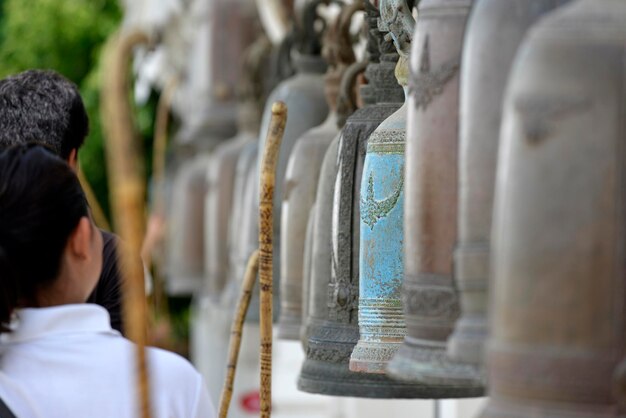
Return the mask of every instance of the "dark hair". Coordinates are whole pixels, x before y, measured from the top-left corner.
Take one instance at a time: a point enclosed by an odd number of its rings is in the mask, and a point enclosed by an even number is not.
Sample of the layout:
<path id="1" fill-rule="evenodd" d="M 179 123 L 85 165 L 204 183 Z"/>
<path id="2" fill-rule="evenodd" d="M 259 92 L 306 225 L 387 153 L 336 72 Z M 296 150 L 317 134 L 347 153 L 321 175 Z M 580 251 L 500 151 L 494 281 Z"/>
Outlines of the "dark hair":
<path id="1" fill-rule="evenodd" d="M 40 146 L 30 145 L 18 145 L 0 153 L 0 332 L 6 332 L 13 310 L 22 304 L 33 302 L 37 291 L 40 287 L 52 283 L 59 273 L 61 258 L 68 239 L 82 217 L 88 215 L 88 208 L 86 199 L 76 176 L 67 163 L 50 151 Z"/>
<path id="2" fill-rule="evenodd" d="M 73 149 L 80 149 L 89 131 L 89 121 L 84 105 L 76 85 L 61 75 L 51 70 L 29 70 L 0 80 L 0 150 L 12 145 L 34 142 L 45 143 L 58 155 L 64 159 L 68 158 Z"/>

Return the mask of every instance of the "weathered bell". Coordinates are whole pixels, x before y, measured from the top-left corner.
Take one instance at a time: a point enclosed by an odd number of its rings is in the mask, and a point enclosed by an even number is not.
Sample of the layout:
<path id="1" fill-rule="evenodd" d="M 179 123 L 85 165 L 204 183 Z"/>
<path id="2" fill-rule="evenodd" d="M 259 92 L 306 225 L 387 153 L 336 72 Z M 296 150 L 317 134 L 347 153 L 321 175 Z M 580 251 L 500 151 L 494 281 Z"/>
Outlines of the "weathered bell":
<path id="1" fill-rule="evenodd" d="M 459 379 L 467 379 L 466 374 L 484 376 L 483 367 L 484 346 L 487 336 L 487 302 L 490 249 L 490 238 L 502 102 L 507 78 L 517 49 L 526 31 L 540 16 L 569 0 L 516 0 L 512 1 L 492 0 L 478 0 L 470 16 L 464 44 L 461 71 L 459 151 L 459 183 L 458 236 L 454 274 L 461 304 L 461 313 L 447 346 L 449 357 L 477 368 L 459 368 Z"/>
<path id="2" fill-rule="evenodd" d="M 521 45 L 512 68 L 505 97 L 496 188 L 493 230 L 490 332 L 487 361 L 491 396 L 482 417 L 623 417 L 626 413 L 624 393 L 626 378 L 623 368 L 616 368 L 626 355 L 625 310 L 626 291 L 624 231 L 626 99 L 626 3 L 622 0 L 581 0 L 563 6 L 542 19 L 529 31 Z"/>
<path id="3" fill-rule="evenodd" d="M 173 110 L 180 118 L 180 127 L 176 134 L 176 141 L 180 143 L 199 143 L 210 144 L 211 148 L 223 140 L 235 136 L 237 128 L 237 103 L 236 89 L 241 77 L 241 59 L 243 52 L 259 35 L 261 28 L 256 5 L 254 0 L 197 0 L 192 2 L 191 15 L 187 20 L 193 22 L 191 28 L 181 28 L 182 32 L 192 30 L 195 35 L 187 49 L 178 45 L 169 45 L 176 66 L 182 65 L 179 71 L 185 75 L 181 82 L 173 103 Z"/>
<path id="4" fill-rule="evenodd" d="M 186 75 L 177 88 L 172 104 L 172 111 L 178 115 L 180 126 L 175 135 L 179 163 L 173 172 L 174 177 L 167 216 L 168 232 L 165 267 L 168 293 L 182 295 L 191 295 L 202 287 L 204 280 L 204 197 L 207 191 L 206 174 L 210 153 L 217 144 L 234 135 L 237 114 L 234 88 L 240 77 L 240 57 L 243 51 L 258 35 L 260 28 L 254 2 L 250 0 L 212 0 L 198 3 L 191 13 L 194 19 L 195 35 L 186 48 L 171 48 L 173 61 Z M 243 28 L 224 42 L 223 35 L 232 26 Z M 166 42 L 173 41 L 167 37 Z"/>
<path id="5" fill-rule="evenodd" d="M 223 365 L 227 362 L 230 327 L 239 291 L 236 281 L 228 284 L 229 265 L 228 254 L 228 237 L 230 224 L 239 222 L 238 217 L 231 218 L 234 207 L 235 187 L 237 162 L 250 144 L 255 143 L 263 103 L 263 76 L 267 68 L 267 56 L 271 46 L 267 38 L 262 35 L 244 52 L 242 77 L 237 87 L 238 105 L 238 135 L 219 144 L 210 156 L 205 168 L 207 188 L 204 205 L 204 221 L 205 275 L 202 289 L 195 293 L 190 312 L 190 359 L 202 374 L 212 397 L 213 402 L 218 402 L 227 369 Z M 197 230 L 202 231 L 202 226 L 196 225 Z M 241 355 L 246 356 L 247 349 Z"/>
<path id="6" fill-rule="evenodd" d="M 325 80 L 326 99 L 330 111 L 325 121 L 320 125 L 305 132 L 297 141 L 290 155 L 287 167 L 283 196 L 281 226 L 281 267 L 280 271 L 281 301 L 281 310 L 278 326 L 278 338 L 299 340 L 302 318 L 302 300 L 303 268 L 306 228 L 311 207 L 314 203 L 322 161 L 329 144 L 339 131 L 337 120 L 336 104 L 340 81 L 347 66 L 355 60 L 352 48 L 352 39 L 349 29 L 352 15 L 363 5 L 357 2 L 343 8 L 336 20 L 325 32 L 322 54 L 328 65 Z"/>
<path id="7" fill-rule="evenodd" d="M 328 115 L 328 107 L 324 94 L 324 75 L 327 66 L 320 54 L 321 50 L 320 35 L 317 31 L 322 18 L 317 14 L 317 7 L 323 0 L 313 0 L 305 6 L 302 27 L 297 27 L 295 34 L 296 41 L 292 53 L 292 60 L 296 71 L 295 75 L 280 83 L 272 92 L 267 100 L 259 136 L 259 144 L 260 150 L 264 148 L 271 115 L 272 104 L 277 101 L 283 101 L 288 108 L 289 112 L 281 145 L 279 158 L 276 170 L 274 208 L 274 216 L 277 220 L 281 219 L 281 204 L 284 191 L 284 183 L 288 162 L 296 141 L 308 130 L 322 123 Z M 280 222 L 274 222 L 273 241 L 274 254 L 273 263 L 275 308 L 279 307 L 280 294 L 281 260 Z M 258 213 L 258 193 L 254 193 L 257 198 L 255 213 Z M 274 309 L 274 313 L 276 320 L 281 309 Z M 257 172 L 257 184 L 260 178 Z M 258 167 L 262 166 L 258 161 Z"/>
<path id="8" fill-rule="evenodd" d="M 406 133 L 407 103 L 405 98 L 403 105 L 379 125 L 371 134 L 367 140 L 366 152 L 360 184 L 359 203 L 360 221 L 358 310 L 359 340 L 351 355 L 349 367 L 351 371 L 370 373 L 384 373 L 388 362 L 401 344 L 406 331 L 400 297 L 400 291 L 403 279 L 403 251 L 404 153 Z M 408 69 L 408 53 L 414 26 L 411 10 L 405 0 L 381 0 L 379 4 L 381 16 L 378 27 L 392 36 L 400 57 L 395 69 L 396 80 L 406 92 Z M 341 287 L 335 285 L 336 303 L 341 305 Z M 396 26 L 392 25 L 397 21 L 401 23 Z M 347 267 L 338 265 L 339 270 Z"/>
<path id="9" fill-rule="evenodd" d="M 405 182 L 405 277 L 402 294 L 407 331 L 404 343 L 388 366 L 388 372 L 395 377 L 410 381 L 427 383 L 437 397 L 455 397 L 478 396 L 483 392 L 482 381 L 473 375 L 462 381 L 447 378 L 459 374 L 456 369 L 469 367 L 450 361 L 446 354 L 446 342 L 460 313 L 459 302 L 452 276 L 453 253 L 457 238 L 459 71 L 466 20 L 471 6 L 472 0 L 422 0 L 419 5 L 418 20 L 411 51 Z"/>
<path id="10" fill-rule="evenodd" d="M 384 375 L 356 373 L 349 370 L 350 355 L 359 338 L 357 318 L 358 285 L 359 211 L 359 188 L 367 138 L 381 122 L 397 110 L 403 101 L 403 93 L 394 76 L 394 70 L 398 56 L 391 42 L 383 43 L 377 27 L 378 10 L 369 2 L 365 2 L 369 61 L 365 74 L 370 84 L 361 87 L 361 96 L 366 105 L 348 118 L 339 138 L 331 143 L 323 164 L 316 203 L 315 233 L 313 239 L 313 261 L 310 286 L 309 309 L 305 333 L 308 337 L 306 356 L 298 382 L 298 388 L 305 392 L 342 396 L 381 398 L 413 398 L 418 392 L 415 385 L 393 381 Z"/>
<path id="11" fill-rule="evenodd" d="M 205 268 L 206 282 L 205 291 L 210 297 L 218 298 L 224 289 L 229 273 L 229 232 L 230 222 L 240 222 L 240 218 L 232 216 L 235 202 L 234 196 L 236 176 L 236 168 L 239 157 L 249 144 L 256 141 L 260 122 L 260 114 L 264 100 L 262 83 L 263 75 L 271 45 L 268 38 L 262 35 L 246 52 L 242 79 L 238 88 L 241 99 L 238 109 L 238 135 L 217 147 L 209 159 L 207 175 L 208 190 L 205 205 Z"/>
<path id="12" fill-rule="evenodd" d="M 257 166 L 259 145 L 257 140 L 247 144 L 241 152 L 236 165 L 233 199 L 233 210 L 230 223 L 229 240 L 229 275 L 227 291 L 234 298 L 238 298 L 240 285 L 243 281 L 245 272 L 249 257 L 258 247 L 258 207 L 256 202 L 258 179 L 258 170 Z M 270 91 L 280 83 L 283 75 L 292 76 L 289 54 L 284 52 L 291 49 L 291 40 L 287 37 L 276 47 L 272 48 L 269 61 L 270 67 L 268 73 L 254 85 L 263 89 L 254 94 L 262 98 L 268 96 Z M 255 286 L 246 318 L 247 322 L 258 323 L 259 317 L 259 287 Z"/>
<path id="13" fill-rule="evenodd" d="M 206 169 L 211 154 L 205 152 L 183 162 L 178 169 L 173 179 L 171 203 L 168 212 L 168 238 L 166 244 L 166 282 L 167 292 L 172 295 L 191 295 L 202 288 L 204 280 L 204 235 L 198 226 L 204 224 L 204 196 L 207 190 L 206 179 Z"/>

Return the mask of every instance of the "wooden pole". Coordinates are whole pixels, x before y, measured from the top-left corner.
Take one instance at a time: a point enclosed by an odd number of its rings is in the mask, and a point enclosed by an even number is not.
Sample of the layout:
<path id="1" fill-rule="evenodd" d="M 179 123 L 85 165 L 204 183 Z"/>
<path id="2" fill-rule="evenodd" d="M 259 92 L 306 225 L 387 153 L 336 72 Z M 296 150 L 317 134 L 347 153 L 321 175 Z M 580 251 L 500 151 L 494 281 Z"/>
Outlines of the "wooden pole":
<path id="1" fill-rule="evenodd" d="M 232 396 L 235 376 L 242 337 L 243 327 L 250 302 L 259 267 L 259 251 L 255 250 L 248 261 L 239 299 L 231 328 L 227 369 L 227 373 L 223 389 L 221 395 L 218 418 L 226 418 L 227 416 Z"/>
<path id="2" fill-rule="evenodd" d="M 143 263 L 136 263 L 136 256 L 140 253 L 144 235 L 145 193 L 145 180 L 143 172 L 143 157 L 140 145 L 136 138 L 132 116 L 132 109 L 129 98 L 129 65 L 133 50 L 136 46 L 149 44 L 149 38 L 145 33 L 137 31 L 113 35 L 108 46 L 103 72 L 104 76 L 101 100 L 101 109 L 104 129 L 110 192 L 111 196 L 113 218 L 116 230 L 124 245 L 118 246 L 122 278 L 123 302 L 123 315 L 128 336 L 136 345 L 137 368 L 136 372 L 138 389 L 140 412 L 142 418 L 150 418 L 149 382 L 145 351 L 147 312 L 143 274 Z"/>
<path id="3" fill-rule="evenodd" d="M 260 410 L 260 418 L 269 418 L 271 414 L 272 345 L 273 293 L 273 271 L 272 267 L 273 257 L 273 206 L 275 179 L 275 174 L 280 146 L 284 131 L 287 118 L 287 106 L 279 101 L 272 104 L 272 114 L 261 165 L 259 228 L 260 312 Z"/>

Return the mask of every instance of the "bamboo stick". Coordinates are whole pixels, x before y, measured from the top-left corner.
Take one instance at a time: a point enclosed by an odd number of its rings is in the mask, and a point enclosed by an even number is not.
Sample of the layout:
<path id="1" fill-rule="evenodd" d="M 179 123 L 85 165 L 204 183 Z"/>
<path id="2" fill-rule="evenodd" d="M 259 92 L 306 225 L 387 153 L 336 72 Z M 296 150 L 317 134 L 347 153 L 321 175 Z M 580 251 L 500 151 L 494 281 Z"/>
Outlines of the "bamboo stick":
<path id="1" fill-rule="evenodd" d="M 79 165 L 77 172 L 78 179 L 85 194 L 93 216 L 95 222 L 98 227 L 106 230 L 111 232 L 111 227 L 109 222 L 89 182 Z"/>
<path id="2" fill-rule="evenodd" d="M 255 250 L 248 261 L 238 303 L 235 311 L 235 315 L 231 329 L 226 379 L 222 390 L 219 409 L 219 418 L 225 418 L 227 417 L 233 391 L 235 375 L 238 361 L 244 323 L 250 302 L 259 267 L 259 251 Z"/>
<path id="3" fill-rule="evenodd" d="M 143 163 L 140 145 L 135 137 L 131 106 L 129 102 L 129 65 L 133 49 L 137 46 L 150 43 L 148 37 L 144 32 L 136 31 L 113 36 L 109 42 L 103 72 L 104 76 L 101 103 L 106 150 L 113 218 L 116 229 L 124 244 L 118 247 L 122 277 L 123 303 L 123 314 L 128 336 L 136 345 L 137 368 L 136 373 L 141 418 L 150 418 L 149 382 L 145 351 L 146 337 L 146 312 L 145 285 L 143 279 L 143 264 L 136 262 L 135 256 L 140 253 L 144 232 L 145 194 L 145 181 L 142 170 Z"/>
<path id="4" fill-rule="evenodd" d="M 259 225 L 260 315 L 260 367 L 260 417 L 269 418 L 271 414 L 272 345 L 273 293 L 273 271 L 272 267 L 273 257 L 273 204 L 276 168 L 279 151 L 287 119 L 287 106 L 279 101 L 272 104 L 272 115 L 267 135 L 261 166 Z"/>

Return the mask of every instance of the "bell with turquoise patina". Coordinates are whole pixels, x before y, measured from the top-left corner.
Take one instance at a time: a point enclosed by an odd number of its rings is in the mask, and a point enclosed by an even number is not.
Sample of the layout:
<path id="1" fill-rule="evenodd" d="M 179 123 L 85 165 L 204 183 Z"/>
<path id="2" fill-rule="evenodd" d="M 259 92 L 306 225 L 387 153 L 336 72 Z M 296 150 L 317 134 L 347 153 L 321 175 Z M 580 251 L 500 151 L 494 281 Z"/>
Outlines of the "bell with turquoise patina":
<path id="1" fill-rule="evenodd" d="M 391 42 L 382 42 L 382 36 L 377 27 L 378 9 L 369 2 L 365 2 L 368 39 L 367 50 L 369 59 L 365 73 L 369 83 L 361 87 L 361 97 L 365 105 L 348 118 L 337 142 L 333 142 L 325 158 L 319 185 L 316 206 L 315 230 L 309 302 L 309 312 L 306 329 L 307 340 L 306 357 L 298 382 L 298 388 L 306 392 L 339 396 L 382 398 L 410 398 L 419 397 L 420 391 L 416 385 L 395 381 L 382 374 L 367 374 L 351 372 L 348 367 L 351 353 L 359 338 L 357 318 L 358 285 L 359 211 L 359 188 L 367 139 L 380 123 L 399 108 L 403 99 L 403 92 L 393 75 L 398 55 Z"/>
<path id="2" fill-rule="evenodd" d="M 460 305 L 452 277 L 453 253 L 457 239 L 459 71 L 466 21 L 472 4 L 472 0 L 421 0 L 418 13 L 419 19 L 413 39 L 410 63 L 409 97 L 405 181 L 406 210 L 404 214 L 405 268 L 402 295 L 407 331 L 404 343 L 386 369 L 392 376 L 410 381 L 425 383 L 440 397 L 461 397 L 480 396 L 484 390 L 480 376 L 470 374 L 475 368 L 450 361 L 446 353 L 446 343 L 460 314 Z M 461 381 L 447 377 L 459 375 L 458 368 L 469 369 L 468 378 Z"/>
<path id="3" fill-rule="evenodd" d="M 626 352 L 626 287 L 625 206 L 626 156 L 624 152 L 626 125 L 626 3 L 622 0 L 577 0 L 562 6 L 538 21 L 527 33 L 514 60 L 505 95 L 495 196 L 493 230 L 490 329 L 487 357 L 490 397 L 482 418 L 626 417 L 626 369 L 623 362 Z"/>
<path id="4" fill-rule="evenodd" d="M 401 344 L 406 331 L 401 304 L 400 291 L 403 279 L 403 230 L 404 178 L 404 152 L 406 133 L 407 104 L 405 99 L 404 104 L 377 127 L 368 139 L 360 188 L 359 298 L 358 305 L 359 340 L 351 355 L 349 369 L 356 372 L 375 373 L 384 373 L 388 362 Z M 395 69 L 396 79 L 406 93 L 408 69 L 408 55 L 414 24 L 410 9 L 405 0 L 384 0 L 379 3 L 381 15 L 378 26 L 392 36 L 400 57 Z"/>
<path id="5" fill-rule="evenodd" d="M 322 54 L 328 65 L 328 69 L 325 76 L 325 89 L 327 103 L 330 111 L 324 123 L 305 132 L 297 141 L 289 158 L 287 167 L 283 197 L 281 225 L 281 291 L 281 312 L 278 325 L 278 338 L 299 340 L 303 306 L 303 268 L 306 228 L 310 211 L 315 199 L 322 160 L 330 143 L 339 132 L 337 106 L 337 97 L 341 79 L 346 69 L 355 59 L 352 47 L 352 37 L 349 31 L 352 15 L 362 8 L 362 3 L 357 2 L 344 7 L 334 22 L 325 32 Z"/>
<path id="6" fill-rule="evenodd" d="M 459 183 L 458 240 L 455 252 L 455 264 L 454 275 L 461 302 L 461 315 L 448 342 L 447 348 L 450 358 L 476 368 L 457 368 L 458 376 L 449 374 L 447 378 L 465 380 L 469 376 L 484 376 L 483 366 L 484 348 L 488 333 L 487 316 L 487 306 L 491 226 L 498 151 L 502 102 L 508 75 L 519 44 L 530 25 L 543 15 L 570 0 L 477 0 L 469 19 L 463 52 L 461 69 L 459 159 Z M 497 38 L 497 46 L 492 42 Z"/>

